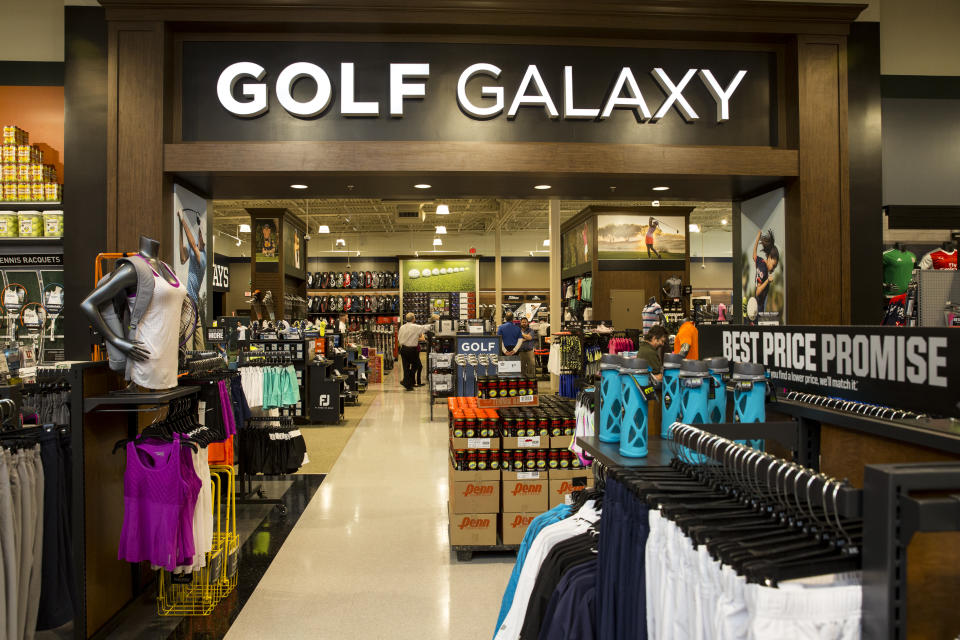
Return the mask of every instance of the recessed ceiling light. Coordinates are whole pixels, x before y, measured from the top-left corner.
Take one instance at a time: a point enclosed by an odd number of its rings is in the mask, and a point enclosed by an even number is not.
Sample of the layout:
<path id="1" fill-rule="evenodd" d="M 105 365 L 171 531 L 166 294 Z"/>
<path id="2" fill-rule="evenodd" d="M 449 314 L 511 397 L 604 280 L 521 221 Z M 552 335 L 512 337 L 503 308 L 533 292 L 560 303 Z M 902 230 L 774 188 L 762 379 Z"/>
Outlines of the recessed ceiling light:
<path id="1" fill-rule="evenodd" d="M 330 230 L 328 225 L 320 225 L 318 228 L 318 233 L 323 234 L 329 234 Z"/>
<path id="2" fill-rule="evenodd" d="M 654 191 L 666 191 L 670 189 L 670 187 L 666 186 L 656 186 L 651 189 Z"/>
<path id="3" fill-rule="evenodd" d="M 695 223 L 690 223 L 689 226 L 689 231 L 693 233 L 697 233 L 701 230 L 699 225 Z"/>
<path id="4" fill-rule="evenodd" d="M 549 247 L 550 245 L 550 239 L 548 238 L 549 239 L 544 239 L 542 245 L 544 247 Z"/>
<path id="5" fill-rule="evenodd" d="M 433 242 L 433 246 L 442 246 L 442 240 L 439 238 L 434 238 Z"/>
<path id="6" fill-rule="evenodd" d="M 240 224 L 239 227 L 239 232 L 242 233 L 249 233 L 251 232 L 251 228 L 249 224 Z"/>
<path id="7" fill-rule="evenodd" d="M 415 188 L 420 189 L 427 189 L 431 188 L 431 184 L 421 183 L 419 184 L 414 185 Z"/>
<path id="8" fill-rule="evenodd" d="M 236 242 L 236 246 L 241 246 L 242 242 L 242 240 L 238 238 Z"/>
<path id="9" fill-rule="evenodd" d="M 437 206 L 436 213 L 438 215 L 449 215 L 450 211 L 449 210 L 449 206 L 445 204 L 440 204 Z"/>
<path id="10" fill-rule="evenodd" d="M 535 184 L 534 189 L 539 190 L 546 190 L 551 189 L 551 185 L 541 184 L 540 185 L 536 185 Z"/>
<path id="11" fill-rule="evenodd" d="M 726 225 L 728 224 L 728 220 L 725 218 L 721 219 L 721 225 Z"/>
<path id="12" fill-rule="evenodd" d="M 307 185 L 299 184 L 292 184 L 291 183 L 290 188 L 297 189 L 308 189 Z"/>
<path id="13" fill-rule="evenodd" d="M 436 225 L 436 234 L 446 234 L 447 232 L 446 227 L 442 225 L 438 225 L 437 227 Z"/>
<path id="14" fill-rule="evenodd" d="M 340 238 L 339 238 L 337 239 L 336 240 L 336 246 L 345 246 L 346 244 L 344 239 Z"/>

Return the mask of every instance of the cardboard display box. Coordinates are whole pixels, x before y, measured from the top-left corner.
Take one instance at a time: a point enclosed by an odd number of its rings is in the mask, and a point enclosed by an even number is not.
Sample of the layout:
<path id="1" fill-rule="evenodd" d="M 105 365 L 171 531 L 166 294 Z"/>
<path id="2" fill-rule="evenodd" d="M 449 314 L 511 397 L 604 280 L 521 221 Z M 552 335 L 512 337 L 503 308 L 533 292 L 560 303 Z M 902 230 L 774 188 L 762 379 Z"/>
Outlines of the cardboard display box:
<path id="1" fill-rule="evenodd" d="M 521 544 L 525 533 L 532 520 L 541 513 L 503 513 L 501 516 L 500 531 L 502 544 L 506 545 Z"/>
<path id="2" fill-rule="evenodd" d="M 453 514 L 452 509 L 452 501 L 449 532 L 450 544 L 458 546 L 492 546 L 497 544 L 497 532 L 498 512 Z"/>
<path id="3" fill-rule="evenodd" d="M 544 471 L 538 472 L 518 472 L 502 471 L 502 513 L 527 513 L 531 512 L 540 513 L 548 509 L 548 498 L 549 484 L 548 473 Z M 537 474 L 537 479 L 532 479 L 532 474 Z"/>
<path id="4" fill-rule="evenodd" d="M 477 408 L 492 408 L 515 407 L 526 407 L 539 406 L 539 396 L 535 394 L 533 395 L 490 399 L 488 398 L 477 398 Z"/>
<path id="5" fill-rule="evenodd" d="M 564 435 L 560 436 L 550 436 L 550 449 L 568 449 L 574 437 L 573 435 Z"/>
<path id="6" fill-rule="evenodd" d="M 587 487 L 594 487 L 594 481 L 592 469 L 579 469 L 555 470 L 549 470 L 549 509 L 565 503 L 566 496 L 574 490 L 574 479 L 579 480 L 578 487 L 585 478 Z"/>
<path id="7" fill-rule="evenodd" d="M 457 471 L 450 467 L 449 493 L 449 499 L 451 518 L 451 523 L 457 520 L 452 514 L 498 513 L 500 509 L 500 471 L 496 470 L 472 471 Z"/>

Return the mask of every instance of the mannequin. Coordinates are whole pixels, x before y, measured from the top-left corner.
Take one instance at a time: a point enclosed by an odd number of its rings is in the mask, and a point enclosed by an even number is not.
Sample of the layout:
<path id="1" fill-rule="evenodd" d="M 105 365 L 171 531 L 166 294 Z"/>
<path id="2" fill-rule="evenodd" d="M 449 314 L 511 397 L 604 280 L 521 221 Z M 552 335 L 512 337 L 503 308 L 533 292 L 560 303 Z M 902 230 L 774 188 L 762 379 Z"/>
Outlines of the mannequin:
<path id="1" fill-rule="evenodd" d="M 957 270 L 957 251 L 956 246 L 952 240 L 947 240 L 942 243 L 940 248 L 929 252 L 920 259 L 919 266 L 920 269 L 929 270 Z"/>
<path id="2" fill-rule="evenodd" d="M 911 280 L 913 270 L 916 266 L 916 256 L 911 252 L 907 251 L 903 243 L 896 242 L 893 248 L 883 252 L 882 256 L 883 274 L 883 292 L 886 297 L 891 298 L 905 293 Z"/>
<path id="3" fill-rule="evenodd" d="M 657 302 L 656 297 L 651 296 L 647 304 L 642 311 L 642 322 L 643 334 L 646 335 L 650 328 L 655 325 L 664 323 L 664 318 L 661 305 Z"/>
<path id="4" fill-rule="evenodd" d="M 141 236 L 139 252 L 118 260 L 116 269 L 101 280 L 80 306 L 90 321 L 107 342 L 111 368 L 118 371 L 123 370 L 126 378 L 147 389 L 162 389 L 176 386 L 176 371 L 179 334 L 178 329 L 181 310 L 186 291 L 170 266 L 159 260 L 159 242 Z"/>

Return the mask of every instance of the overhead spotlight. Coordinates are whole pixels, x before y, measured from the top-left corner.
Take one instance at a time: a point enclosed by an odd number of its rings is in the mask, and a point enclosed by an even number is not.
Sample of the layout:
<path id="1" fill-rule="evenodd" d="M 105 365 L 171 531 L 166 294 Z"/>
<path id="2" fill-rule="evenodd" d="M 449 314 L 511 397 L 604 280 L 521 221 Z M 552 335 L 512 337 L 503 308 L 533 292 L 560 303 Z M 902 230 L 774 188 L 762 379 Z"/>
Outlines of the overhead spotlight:
<path id="1" fill-rule="evenodd" d="M 722 225 L 726 225 L 728 224 L 728 220 L 725 218 L 724 218 L 720 221 Z"/>
<path id="2" fill-rule="evenodd" d="M 530 250 L 532 251 L 529 251 L 529 256 L 532 257 L 534 256 L 534 251 Z"/>
<path id="3" fill-rule="evenodd" d="M 420 189 L 427 189 L 431 188 L 431 184 L 421 183 L 419 184 L 414 185 L 415 188 Z"/>
<path id="4" fill-rule="evenodd" d="M 238 238 L 236 242 L 236 246 L 241 246 L 242 242 L 242 240 Z"/>
<path id="5" fill-rule="evenodd" d="M 359 257 L 361 253 L 360 250 L 357 250 L 356 252 L 356 256 Z"/>
<path id="6" fill-rule="evenodd" d="M 550 247 L 550 239 L 548 238 L 546 239 L 544 239 L 542 245 L 544 247 Z"/>
<path id="7" fill-rule="evenodd" d="M 656 186 L 651 189 L 654 191 L 666 191 L 670 189 L 670 187 L 666 186 Z"/>
<path id="8" fill-rule="evenodd" d="M 320 225 L 318 228 L 318 233 L 323 234 L 329 234 L 330 230 L 328 225 Z"/>
<path id="9" fill-rule="evenodd" d="M 659 207 L 660 205 L 660 201 L 658 200 L 653 200 L 651 203 L 651 205 L 655 207 Z"/>
<path id="10" fill-rule="evenodd" d="M 346 246 L 346 243 L 344 239 L 343 238 L 339 238 L 337 239 L 336 240 L 336 246 Z"/>
<path id="11" fill-rule="evenodd" d="M 433 242 L 433 246 L 442 246 L 442 240 L 439 238 L 434 238 Z"/>
<path id="12" fill-rule="evenodd" d="M 239 232 L 242 233 L 249 233 L 251 232 L 251 228 L 249 224 L 240 224 L 239 227 Z"/>
<path id="13" fill-rule="evenodd" d="M 547 190 L 551 189 L 551 185 L 543 184 L 539 184 L 541 185 L 536 185 L 535 184 L 534 189 L 539 190 Z"/>
<path id="14" fill-rule="evenodd" d="M 438 204 L 436 211 L 436 215 L 449 215 L 450 211 L 449 210 L 449 206 L 445 204 Z"/>
<path id="15" fill-rule="evenodd" d="M 291 183 L 290 188 L 302 190 L 308 188 L 308 186 L 303 184 L 292 184 Z"/>
<path id="16" fill-rule="evenodd" d="M 446 234 L 447 232 L 446 227 L 442 225 L 438 225 L 437 227 L 436 225 L 436 234 Z"/>
<path id="17" fill-rule="evenodd" d="M 690 223 L 689 226 L 689 231 L 692 233 L 698 233 L 702 230 L 701 229 L 699 225 L 695 223 Z"/>

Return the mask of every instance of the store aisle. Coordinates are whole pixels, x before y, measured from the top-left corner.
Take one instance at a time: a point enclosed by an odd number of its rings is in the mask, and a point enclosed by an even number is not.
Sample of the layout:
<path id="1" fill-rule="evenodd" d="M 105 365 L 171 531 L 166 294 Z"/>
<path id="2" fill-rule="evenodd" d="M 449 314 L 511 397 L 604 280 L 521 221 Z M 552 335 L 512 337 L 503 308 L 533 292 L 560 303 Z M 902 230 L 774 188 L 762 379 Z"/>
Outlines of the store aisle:
<path id="1" fill-rule="evenodd" d="M 449 548 L 447 528 L 447 425 L 444 411 L 435 411 L 436 421 L 430 422 L 425 390 L 405 392 L 391 375 L 378 397 L 369 399 L 371 407 L 230 630 L 228 640 L 271 638 L 313 638 L 416 639 L 481 638 L 492 636 L 502 593 L 513 565 L 514 554 L 486 557 L 477 554 L 470 563 L 458 563 Z"/>

